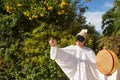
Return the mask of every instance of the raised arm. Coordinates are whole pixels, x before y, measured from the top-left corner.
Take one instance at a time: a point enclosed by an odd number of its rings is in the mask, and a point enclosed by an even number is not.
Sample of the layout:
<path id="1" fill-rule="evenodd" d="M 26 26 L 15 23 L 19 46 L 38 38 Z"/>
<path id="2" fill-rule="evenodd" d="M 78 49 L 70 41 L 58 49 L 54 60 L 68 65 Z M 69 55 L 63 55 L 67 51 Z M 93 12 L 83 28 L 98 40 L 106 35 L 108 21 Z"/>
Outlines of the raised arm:
<path id="1" fill-rule="evenodd" d="M 69 78 L 74 76 L 76 69 L 77 64 L 77 60 L 75 56 L 71 54 L 75 54 L 75 49 L 73 49 L 73 46 L 69 46 L 64 48 L 57 48 L 59 47 L 55 46 L 56 42 L 55 39 L 52 38 L 49 42 L 49 43 L 51 47 L 50 51 L 50 55 L 51 59 L 56 61 L 56 62 L 60 67 L 63 71 Z"/>

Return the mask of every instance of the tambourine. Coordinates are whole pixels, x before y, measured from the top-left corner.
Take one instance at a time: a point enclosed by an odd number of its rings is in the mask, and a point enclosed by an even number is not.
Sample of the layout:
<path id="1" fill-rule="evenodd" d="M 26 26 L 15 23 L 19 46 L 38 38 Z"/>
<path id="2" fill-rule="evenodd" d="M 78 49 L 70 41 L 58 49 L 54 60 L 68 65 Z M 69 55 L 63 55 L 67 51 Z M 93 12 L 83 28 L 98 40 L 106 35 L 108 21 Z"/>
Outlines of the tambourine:
<path id="1" fill-rule="evenodd" d="M 118 59 L 118 58 L 114 52 L 113 51 L 104 49 L 105 50 L 100 50 L 97 55 L 96 58 L 96 67 L 102 74 L 109 75 L 113 74 L 117 69 L 118 67 L 118 62 L 119 64 Z"/>

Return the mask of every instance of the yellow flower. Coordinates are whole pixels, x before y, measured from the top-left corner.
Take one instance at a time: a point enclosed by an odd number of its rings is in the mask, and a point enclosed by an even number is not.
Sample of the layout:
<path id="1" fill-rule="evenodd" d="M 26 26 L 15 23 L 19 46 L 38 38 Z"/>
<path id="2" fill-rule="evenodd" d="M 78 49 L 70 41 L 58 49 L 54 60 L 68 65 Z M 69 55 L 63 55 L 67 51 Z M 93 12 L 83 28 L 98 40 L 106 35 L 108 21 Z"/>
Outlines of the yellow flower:
<path id="1" fill-rule="evenodd" d="M 59 15 L 63 14 L 59 11 L 56 13 Z"/>
<path id="2" fill-rule="evenodd" d="M 46 4 L 46 2 L 43 3 Z"/>
<path id="3" fill-rule="evenodd" d="M 54 8 L 50 6 L 49 8 L 48 6 L 48 10 L 52 10 Z"/>
<path id="4" fill-rule="evenodd" d="M 13 8 L 9 6 L 6 6 L 6 11 L 10 13 L 13 13 L 11 12 Z"/>
<path id="5" fill-rule="evenodd" d="M 17 4 L 18 7 L 19 5 L 19 7 L 23 5 L 21 4 Z"/>
<path id="6" fill-rule="evenodd" d="M 62 8 L 66 5 L 67 5 L 69 4 L 65 2 L 61 2 L 60 7 Z"/>
<path id="7" fill-rule="evenodd" d="M 29 12 L 27 11 L 22 13 L 26 16 L 29 16 Z"/>
<path id="8" fill-rule="evenodd" d="M 38 18 L 38 16 L 36 15 L 32 15 L 32 18 Z"/>
<path id="9" fill-rule="evenodd" d="M 61 2 L 60 7 L 63 8 L 64 7 Z"/>
<path id="10" fill-rule="evenodd" d="M 66 3 L 64 2 L 60 3 L 63 5 L 66 5 Z"/>
<path id="11" fill-rule="evenodd" d="M 63 10 L 59 11 L 56 13 L 59 15 L 64 14 L 65 11 Z"/>
<path id="12" fill-rule="evenodd" d="M 28 14 L 26 13 L 28 12 L 23 12 L 24 15 Z"/>
<path id="13" fill-rule="evenodd" d="M 39 8 L 42 10 L 46 10 L 46 8 L 44 6 L 43 8 Z"/>
<path id="14" fill-rule="evenodd" d="M 10 7 L 11 6 L 6 6 L 6 9 L 9 9 Z"/>
<path id="15" fill-rule="evenodd" d="M 45 16 L 43 15 L 45 14 L 40 14 L 41 17 Z"/>
<path id="16" fill-rule="evenodd" d="M 64 14 L 64 10 L 62 10 L 62 14 Z"/>
<path id="17" fill-rule="evenodd" d="M 30 18 L 29 16 L 29 20 L 32 20 L 31 16 Z"/>
<path id="18" fill-rule="evenodd" d="M 11 13 L 10 9 L 6 9 L 7 12 Z"/>

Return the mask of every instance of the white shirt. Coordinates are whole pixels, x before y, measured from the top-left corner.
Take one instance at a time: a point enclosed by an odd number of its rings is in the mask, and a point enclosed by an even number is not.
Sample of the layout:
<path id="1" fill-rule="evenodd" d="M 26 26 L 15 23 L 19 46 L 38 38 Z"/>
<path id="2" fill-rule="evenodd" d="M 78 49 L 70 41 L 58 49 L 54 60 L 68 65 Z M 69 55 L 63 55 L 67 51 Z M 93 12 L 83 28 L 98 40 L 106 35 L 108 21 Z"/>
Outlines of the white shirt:
<path id="1" fill-rule="evenodd" d="M 100 74 L 96 68 L 95 64 L 96 58 L 94 53 L 93 50 L 89 49 L 91 48 L 85 47 L 81 48 L 75 45 L 72 45 L 64 48 L 52 47 L 51 48 L 50 55 L 51 59 L 55 60 L 56 62 L 67 76 L 70 80 L 104 80 L 105 77 L 101 73 Z"/>

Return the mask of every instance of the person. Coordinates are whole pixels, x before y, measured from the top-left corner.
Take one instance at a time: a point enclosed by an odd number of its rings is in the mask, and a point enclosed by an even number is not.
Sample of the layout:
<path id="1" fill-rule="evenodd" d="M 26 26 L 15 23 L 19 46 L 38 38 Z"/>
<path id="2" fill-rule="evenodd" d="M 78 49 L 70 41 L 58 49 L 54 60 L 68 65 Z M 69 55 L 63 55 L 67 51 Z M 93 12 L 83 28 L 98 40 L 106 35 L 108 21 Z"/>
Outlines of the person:
<path id="1" fill-rule="evenodd" d="M 70 80 L 104 80 L 104 75 L 102 75 L 96 68 L 96 64 L 95 66 L 96 61 L 96 57 L 94 51 L 90 48 L 89 48 L 84 45 L 85 43 L 87 31 L 87 29 L 82 29 L 76 36 L 76 45 L 73 45 L 67 46 L 63 48 L 59 48 L 56 46 L 56 42 L 54 38 L 50 39 L 49 42 L 50 47 L 51 45 L 50 53 L 50 57 L 51 59 L 56 61 L 56 62 L 60 67 L 62 70 L 67 76 Z"/>

